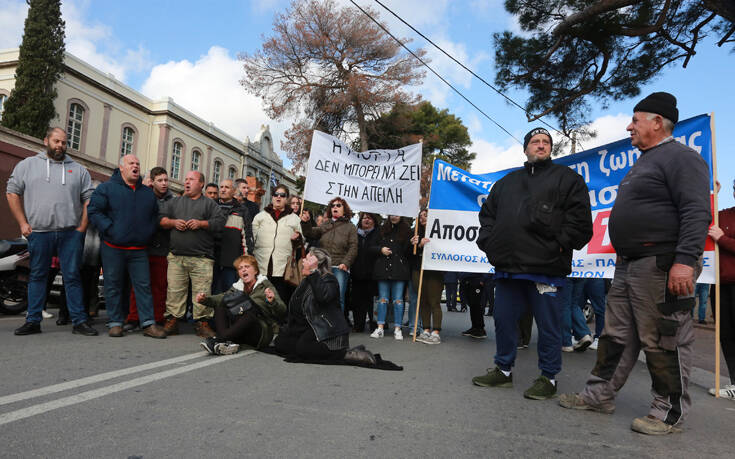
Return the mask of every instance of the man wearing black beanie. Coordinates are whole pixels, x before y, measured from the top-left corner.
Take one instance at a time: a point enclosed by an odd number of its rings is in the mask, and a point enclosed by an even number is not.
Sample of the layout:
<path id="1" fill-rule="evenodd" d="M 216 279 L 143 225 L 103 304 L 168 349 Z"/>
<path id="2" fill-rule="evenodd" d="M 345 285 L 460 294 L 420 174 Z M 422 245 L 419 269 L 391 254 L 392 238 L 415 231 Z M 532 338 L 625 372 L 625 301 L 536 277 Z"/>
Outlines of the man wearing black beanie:
<path id="1" fill-rule="evenodd" d="M 559 404 L 566 408 L 611 413 L 615 410 L 614 400 L 635 365 L 640 351 L 644 351 L 652 383 L 653 400 L 648 415 L 633 420 L 631 429 L 643 434 L 662 435 L 681 431 L 680 426 L 691 406 L 688 385 L 692 362 L 694 335 L 692 320 L 689 312 L 694 304 L 694 286 L 702 268 L 702 255 L 710 221 L 710 172 L 704 159 L 694 150 L 674 140 L 672 133 L 679 116 L 675 96 L 657 91 L 635 105 L 632 121 L 628 127 L 632 144 L 642 152 L 640 157 L 622 180 L 609 219 L 609 236 L 618 256 L 612 287 L 608 294 L 604 329 L 599 340 L 597 362 L 582 393 L 560 395 Z"/>
<path id="2" fill-rule="evenodd" d="M 517 324 L 523 314 L 529 310 L 535 319 L 539 332 L 538 349 L 540 376 L 524 394 L 526 398 L 539 400 L 553 398 L 557 391 L 555 375 L 561 371 L 561 322 L 563 291 L 566 287 L 566 277 L 571 271 L 572 250 L 585 246 L 592 236 L 592 224 L 588 189 L 582 177 L 570 168 L 553 163 L 550 157 L 552 145 L 551 135 L 544 128 L 535 128 L 524 137 L 524 150 L 527 160 L 523 168 L 510 173 L 494 184 L 479 214 L 480 229 L 477 244 L 484 251 L 495 268 L 495 307 L 494 312 L 496 340 L 495 368 L 485 375 L 472 378 L 475 385 L 486 387 L 511 387 L 513 383 L 511 371 L 515 361 L 518 337 Z"/>

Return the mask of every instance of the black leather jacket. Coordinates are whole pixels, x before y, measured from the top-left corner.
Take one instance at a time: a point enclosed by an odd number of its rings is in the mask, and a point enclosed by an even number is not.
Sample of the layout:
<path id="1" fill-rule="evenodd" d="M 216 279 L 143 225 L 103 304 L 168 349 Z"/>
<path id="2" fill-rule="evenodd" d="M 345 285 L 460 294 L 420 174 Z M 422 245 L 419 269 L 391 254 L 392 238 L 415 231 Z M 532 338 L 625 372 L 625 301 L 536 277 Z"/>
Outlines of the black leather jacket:
<path id="1" fill-rule="evenodd" d="M 339 295 L 339 287 L 336 277 L 330 273 L 321 275 L 316 271 L 305 278 L 297 288 L 289 305 L 289 316 L 302 313 L 314 332 L 316 339 L 320 342 L 330 338 L 351 333 L 351 329 L 346 320 L 340 306 Z M 291 316 L 288 321 L 291 322 Z"/>

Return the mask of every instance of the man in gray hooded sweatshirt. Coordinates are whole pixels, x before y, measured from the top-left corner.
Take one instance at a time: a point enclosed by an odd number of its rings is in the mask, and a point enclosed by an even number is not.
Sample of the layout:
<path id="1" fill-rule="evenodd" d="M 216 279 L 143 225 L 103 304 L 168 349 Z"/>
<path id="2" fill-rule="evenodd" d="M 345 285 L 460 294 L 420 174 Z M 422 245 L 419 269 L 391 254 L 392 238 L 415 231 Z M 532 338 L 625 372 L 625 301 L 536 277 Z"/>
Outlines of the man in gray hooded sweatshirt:
<path id="1" fill-rule="evenodd" d="M 30 276 L 28 286 L 28 311 L 26 323 L 14 331 L 16 335 L 27 335 L 41 332 L 42 309 L 46 301 L 46 286 L 52 256 L 59 256 L 69 311 L 73 322 L 73 333 L 94 337 L 98 332 L 88 324 L 88 318 L 84 308 L 80 272 L 83 245 L 87 224 L 86 204 L 93 192 L 90 175 L 86 169 L 66 155 L 67 135 L 61 128 L 49 128 L 44 139 L 46 151 L 25 159 L 16 165 L 7 183 L 7 199 L 12 213 L 19 225 L 22 235 L 27 238 L 30 257 Z"/>

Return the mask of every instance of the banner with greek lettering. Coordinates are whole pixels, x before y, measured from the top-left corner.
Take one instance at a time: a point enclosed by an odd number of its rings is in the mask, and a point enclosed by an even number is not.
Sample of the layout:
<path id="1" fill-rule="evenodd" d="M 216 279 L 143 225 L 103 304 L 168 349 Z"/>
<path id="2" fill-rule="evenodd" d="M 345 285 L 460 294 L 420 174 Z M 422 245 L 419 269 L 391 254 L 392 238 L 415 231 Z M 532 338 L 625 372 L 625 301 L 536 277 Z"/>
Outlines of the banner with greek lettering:
<path id="1" fill-rule="evenodd" d="M 421 167 L 421 144 L 416 144 L 395 150 L 372 150 L 359 153 L 352 150 L 337 138 L 318 131 L 314 131 L 307 171 L 304 193 L 304 200 L 325 204 L 335 197 L 341 197 L 348 203 L 352 210 L 403 216 L 416 216 L 419 210 Z"/>
<path id="2" fill-rule="evenodd" d="M 425 246 L 423 260 L 423 269 L 468 272 L 493 272 L 493 267 L 489 264 L 486 256 L 475 244 L 479 229 L 478 213 L 493 184 L 513 169 L 485 174 L 472 174 L 437 159 L 434 164 L 427 227 L 427 236 L 432 241 Z M 616 255 L 610 242 L 607 229 L 608 219 L 617 194 L 618 184 L 640 155 L 640 151 L 632 146 L 628 138 L 576 154 L 553 159 L 555 163 L 566 165 L 579 173 L 584 179 L 589 190 L 594 228 L 594 234 L 590 242 L 581 251 L 574 251 L 571 277 L 590 277 L 613 278 Z M 712 135 L 711 116 L 701 115 L 679 122 L 674 128 L 674 138 L 700 153 L 712 169 Z M 701 283 L 714 283 L 714 243 L 708 236 L 704 256 L 704 269 L 699 279 Z M 711 206 L 713 207 L 713 180 L 710 179 Z"/>

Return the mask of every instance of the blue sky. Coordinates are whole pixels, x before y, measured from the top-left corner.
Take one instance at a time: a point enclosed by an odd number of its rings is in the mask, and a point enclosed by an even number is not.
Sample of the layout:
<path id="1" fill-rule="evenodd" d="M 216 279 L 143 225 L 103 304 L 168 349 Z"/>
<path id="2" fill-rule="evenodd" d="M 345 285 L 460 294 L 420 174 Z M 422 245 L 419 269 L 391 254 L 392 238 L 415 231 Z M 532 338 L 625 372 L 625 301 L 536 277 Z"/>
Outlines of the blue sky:
<path id="1" fill-rule="evenodd" d="M 269 35 L 274 15 L 285 10 L 290 2 L 283 0 L 237 1 L 221 0 L 210 2 L 183 0 L 148 1 L 70 0 L 63 2 L 62 12 L 67 23 L 67 50 L 152 98 L 171 97 L 178 103 L 238 138 L 254 137 L 262 124 L 269 124 L 277 139 L 290 124 L 290 120 L 274 121 L 265 117 L 259 100 L 245 93 L 237 81 L 244 76 L 236 56 L 241 52 L 252 52 L 258 49 L 263 35 Z M 720 198 L 720 208 L 735 205 L 729 186 L 735 176 L 735 157 L 728 146 L 735 142 L 735 118 L 731 80 L 735 74 L 735 54 L 729 52 L 732 47 L 715 48 L 711 40 L 699 45 L 697 54 L 686 69 L 674 65 L 642 89 L 642 95 L 657 91 L 669 91 L 678 97 L 681 119 L 704 113 L 715 112 L 719 179 L 725 186 Z M 494 81 L 492 33 L 517 28 L 515 21 L 503 9 L 501 0 L 384 0 L 385 4 L 487 80 Z M 462 118 L 469 129 L 478 158 L 473 165 L 472 172 L 487 172 L 518 165 L 525 159 L 518 144 L 427 72 L 424 84 L 414 90 L 422 97 Z M 528 124 L 522 111 L 505 103 L 503 99 L 425 43 L 407 28 L 391 18 L 373 0 L 358 0 L 358 4 L 379 10 L 395 35 L 414 38 L 411 48 L 423 47 L 428 51 L 433 67 L 487 113 L 519 138 L 538 123 Z M 606 111 L 596 106 L 590 114 L 599 137 L 584 144 L 586 149 L 628 136 L 625 129 L 637 99 L 613 103 Z M 0 0 L 0 49 L 19 46 L 27 7 L 24 0 Z M 511 92 L 509 96 L 522 103 L 525 96 L 522 92 Z"/>

